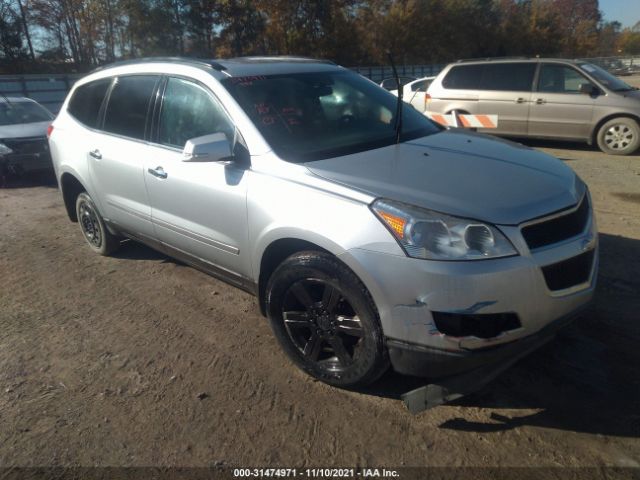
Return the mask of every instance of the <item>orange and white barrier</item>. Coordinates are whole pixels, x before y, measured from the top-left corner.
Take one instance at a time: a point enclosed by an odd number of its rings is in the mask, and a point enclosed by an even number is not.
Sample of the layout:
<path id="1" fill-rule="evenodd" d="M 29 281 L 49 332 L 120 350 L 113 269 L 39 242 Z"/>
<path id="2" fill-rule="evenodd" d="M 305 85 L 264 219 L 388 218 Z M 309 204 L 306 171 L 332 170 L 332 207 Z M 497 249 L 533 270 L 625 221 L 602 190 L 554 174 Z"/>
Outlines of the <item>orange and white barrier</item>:
<path id="1" fill-rule="evenodd" d="M 475 128 L 494 129 L 498 127 L 498 115 L 482 115 L 460 114 L 450 114 L 446 115 L 428 112 L 424 112 L 424 114 L 436 122 L 444 126 L 454 127 Z"/>

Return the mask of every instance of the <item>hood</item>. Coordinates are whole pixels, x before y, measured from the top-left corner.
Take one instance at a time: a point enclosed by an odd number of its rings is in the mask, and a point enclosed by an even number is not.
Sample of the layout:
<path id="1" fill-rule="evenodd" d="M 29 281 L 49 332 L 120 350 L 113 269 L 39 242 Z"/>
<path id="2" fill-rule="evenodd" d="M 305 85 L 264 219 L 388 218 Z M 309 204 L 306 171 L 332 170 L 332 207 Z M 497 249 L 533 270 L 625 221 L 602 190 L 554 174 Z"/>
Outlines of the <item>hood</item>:
<path id="1" fill-rule="evenodd" d="M 38 137 L 42 137 L 46 136 L 47 128 L 52 122 L 53 120 L 49 121 L 9 125 L 0 126 L 0 139 Z"/>
<path id="2" fill-rule="evenodd" d="M 307 167 L 316 175 L 362 191 L 376 197 L 383 197 L 449 214 L 505 225 L 513 225 L 575 205 L 584 193 L 585 187 L 575 173 L 561 161 L 543 153 L 518 144 L 479 134 L 451 130 L 396 145 L 336 158 L 305 163 Z"/>

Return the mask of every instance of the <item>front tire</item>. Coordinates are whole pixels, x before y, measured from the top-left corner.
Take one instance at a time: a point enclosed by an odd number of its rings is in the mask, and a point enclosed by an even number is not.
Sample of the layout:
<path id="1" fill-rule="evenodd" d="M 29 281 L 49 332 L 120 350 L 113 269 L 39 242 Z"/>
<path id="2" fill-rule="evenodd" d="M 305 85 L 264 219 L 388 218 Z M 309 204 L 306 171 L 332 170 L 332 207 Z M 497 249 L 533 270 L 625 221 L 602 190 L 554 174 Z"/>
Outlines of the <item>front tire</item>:
<path id="1" fill-rule="evenodd" d="M 290 256 L 278 267 L 269 280 L 266 291 L 266 310 L 275 335 L 286 354 L 301 369 L 310 375 L 326 383 L 341 387 L 364 386 L 378 379 L 388 368 L 389 362 L 377 311 L 366 288 L 348 267 L 331 255 L 314 251 L 305 251 Z"/>
<path id="2" fill-rule="evenodd" d="M 79 194 L 76 200 L 76 212 L 78 220 L 82 233 L 90 248 L 95 252 L 106 257 L 118 249 L 120 243 L 117 237 L 110 233 L 90 196 L 85 192 Z"/>
<path id="3" fill-rule="evenodd" d="M 619 117 L 607 121 L 599 130 L 597 136 L 597 142 L 600 149 L 605 153 L 613 155 L 629 155 L 636 151 L 640 145 L 640 127 L 635 120 L 627 117 Z"/>

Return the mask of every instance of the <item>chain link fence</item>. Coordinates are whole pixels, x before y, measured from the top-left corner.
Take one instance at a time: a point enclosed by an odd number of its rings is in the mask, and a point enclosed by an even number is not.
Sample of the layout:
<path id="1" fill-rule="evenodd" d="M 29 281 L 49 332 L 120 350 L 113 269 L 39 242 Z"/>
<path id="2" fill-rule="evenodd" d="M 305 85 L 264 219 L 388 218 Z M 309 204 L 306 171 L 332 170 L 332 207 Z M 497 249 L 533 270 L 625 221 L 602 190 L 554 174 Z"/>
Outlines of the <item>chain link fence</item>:
<path id="1" fill-rule="evenodd" d="M 84 75 L 81 74 L 40 74 L 36 75 L 20 75 L 0 76 L 0 99 L 4 96 L 9 97 L 28 97 L 38 102 L 54 113 L 58 112 L 68 92 L 76 81 Z"/>

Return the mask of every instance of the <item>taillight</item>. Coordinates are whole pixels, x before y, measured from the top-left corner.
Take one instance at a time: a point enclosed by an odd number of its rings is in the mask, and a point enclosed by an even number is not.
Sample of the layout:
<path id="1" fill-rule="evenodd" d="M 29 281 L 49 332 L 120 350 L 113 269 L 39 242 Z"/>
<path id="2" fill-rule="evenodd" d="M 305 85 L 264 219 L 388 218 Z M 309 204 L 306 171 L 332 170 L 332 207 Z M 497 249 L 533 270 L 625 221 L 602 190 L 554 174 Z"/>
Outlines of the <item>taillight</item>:
<path id="1" fill-rule="evenodd" d="M 47 133 L 46 131 L 47 138 L 50 138 L 51 134 L 52 134 L 54 127 L 51 123 L 47 128 Z"/>
<path id="2" fill-rule="evenodd" d="M 431 99 L 431 95 L 425 92 L 424 101 L 424 110 L 426 110 L 427 105 Z"/>

